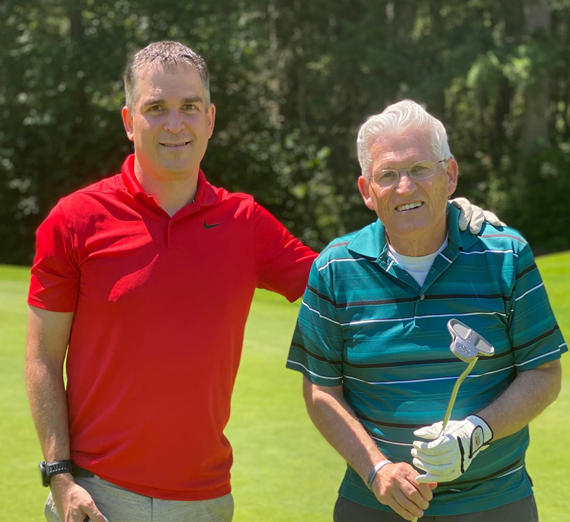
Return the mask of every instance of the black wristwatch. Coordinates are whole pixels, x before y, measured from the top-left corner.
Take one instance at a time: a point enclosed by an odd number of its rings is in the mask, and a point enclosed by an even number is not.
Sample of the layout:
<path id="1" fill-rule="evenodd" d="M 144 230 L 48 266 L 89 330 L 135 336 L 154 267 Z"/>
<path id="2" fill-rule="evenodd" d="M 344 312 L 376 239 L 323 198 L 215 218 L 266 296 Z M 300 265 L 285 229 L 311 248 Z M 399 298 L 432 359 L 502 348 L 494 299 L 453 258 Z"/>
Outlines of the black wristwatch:
<path id="1" fill-rule="evenodd" d="M 73 462 L 70 460 L 61 460 L 48 463 L 42 461 L 39 465 L 42 480 L 42 484 L 44 487 L 48 487 L 50 483 L 51 477 L 58 474 L 67 473 L 73 473 Z"/>

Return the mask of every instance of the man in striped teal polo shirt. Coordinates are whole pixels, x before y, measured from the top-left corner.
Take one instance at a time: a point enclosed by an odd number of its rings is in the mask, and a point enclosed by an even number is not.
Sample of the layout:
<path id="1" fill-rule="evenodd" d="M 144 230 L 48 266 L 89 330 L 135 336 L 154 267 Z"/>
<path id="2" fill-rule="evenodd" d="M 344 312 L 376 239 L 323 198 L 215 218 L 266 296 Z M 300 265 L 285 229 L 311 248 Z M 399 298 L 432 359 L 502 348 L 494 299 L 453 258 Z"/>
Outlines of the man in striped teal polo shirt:
<path id="1" fill-rule="evenodd" d="M 488 522 L 513 520 L 527 522 L 538 520 L 530 480 L 525 468 L 525 453 L 529 443 L 528 423 L 555 399 L 561 386 L 560 356 L 567 348 L 550 307 L 544 286 L 527 242 L 514 230 L 485 224 L 479 236 L 458 230 L 456 209 L 446 202 L 457 185 L 458 165 L 450 152 L 444 126 L 412 101 L 403 101 L 370 118 L 359 131 L 358 148 L 362 172 L 358 184 L 366 206 L 377 213 L 379 220 L 359 231 L 333 241 L 314 262 L 301 307 L 287 366 L 304 374 L 304 394 L 309 414 L 319 430 L 349 463 L 335 508 L 334 522 L 393 521 L 425 516 L 427 521 Z M 451 318 L 457 318 L 489 341 L 495 348 L 495 356 L 480 360 L 460 389 L 451 420 L 441 437 L 434 423 L 442 421 L 454 382 L 467 365 L 449 352 L 450 337 L 446 325 Z"/>

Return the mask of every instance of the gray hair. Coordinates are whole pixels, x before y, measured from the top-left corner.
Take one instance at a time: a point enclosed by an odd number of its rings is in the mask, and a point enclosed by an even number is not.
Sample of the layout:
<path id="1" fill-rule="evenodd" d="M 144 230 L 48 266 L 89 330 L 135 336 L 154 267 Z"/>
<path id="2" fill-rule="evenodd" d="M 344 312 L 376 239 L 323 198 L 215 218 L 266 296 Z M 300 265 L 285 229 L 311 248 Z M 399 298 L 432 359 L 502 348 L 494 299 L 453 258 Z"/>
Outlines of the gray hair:
<path id="1" fill-rule="evenodd" d="M 203 58 L 188 47 L 180 43 L 172 41 L 161 41 L 152 43 L 135 54 L 129 61 L 126 68 L 124 76 L 124 81 L 126 104 L 129 109 L 133 110 L 136 99 L 135 95 L 137 75 L 137 71 L 151 65 L 171 66 L 189 65 L 196 69 L 200 75 L 203 87 L 206 107 L 210 105 L 210 78 L 206 63 Z"/>
<path id="2" fill-rule="evenodd" d="M 441 122 L 431 115 L 422 107 L 411 100 L 404 100 L 389 106 L 381 113 L 370 117 L 360 128 L 357 139 L 357 151 L 363 177 L 371 177 L 372 159 L 370 153 L 370 149 L 373 143 L 389 135 L 410 129 L 427 129 L 430 133 L 432 150 L 438 159 L 448 159 L 451 155 L 445 128 Z"/>

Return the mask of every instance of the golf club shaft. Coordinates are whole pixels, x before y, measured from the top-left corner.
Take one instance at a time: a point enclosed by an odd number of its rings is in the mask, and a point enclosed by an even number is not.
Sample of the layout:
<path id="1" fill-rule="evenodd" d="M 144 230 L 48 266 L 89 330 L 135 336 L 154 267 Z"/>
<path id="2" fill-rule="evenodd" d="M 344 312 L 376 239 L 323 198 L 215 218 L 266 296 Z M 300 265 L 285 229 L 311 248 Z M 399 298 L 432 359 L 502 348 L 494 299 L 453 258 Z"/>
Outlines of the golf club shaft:
<path id="1" fill-rule="evenodd" d="M 460 387 L 462 383 L 473 368 L 476 363 L 478 358 L 474 357 L 462 374 L 458 378 L 455 384 L 450 397 L 445 415 L 444 417 L 440 434 L 443 433 L 449 421 L 454 404 Z"/>
<path id="2" fill-rule="evenodd" d="M 458 378 L 455 384 L 450 397 L 442 425 L 442 428 L 440 434 L 443 433 L 451 416 L 451 414 L 458 392 L 460 387 L 462 383 L 473 368 L 476 363 L 478 358 L 474 357 L 467 367 Z M 412 522 L 419 522 L 417 517 L 412 520 Z"/>

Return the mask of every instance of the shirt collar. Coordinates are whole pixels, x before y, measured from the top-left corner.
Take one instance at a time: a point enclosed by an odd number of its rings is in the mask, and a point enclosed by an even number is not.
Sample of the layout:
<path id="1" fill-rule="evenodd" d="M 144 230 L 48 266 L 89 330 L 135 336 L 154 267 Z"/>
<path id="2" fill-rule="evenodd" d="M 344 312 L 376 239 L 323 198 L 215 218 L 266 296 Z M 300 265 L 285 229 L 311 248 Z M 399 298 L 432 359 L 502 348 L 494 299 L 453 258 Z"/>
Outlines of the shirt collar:
<path id="1" fill-rule="evenodd" d="M 134 197 L 153 198 L 144 191 L 137 178 L 134 171 L 134 167 L 135 155 L 133 154 L 127 157 L 122 167 L 122 179 L 129 193 Z M 217 191 L 206 179 L 202 170 L 200 168 L 198 178 L 197 191 L 193 202 L 196 208 L 200 208 L 213 205 L 218 201 L 218 195 Z"/>
<path id="2" fill-rule="evenodd" d="M 135 155 L 133 154 L 127 157 L 123 164 L 122 169 L 122 178 L 125 185 L 129 193 L 135 197 L 141 194 L 146 195 L 134 173 L 134 165 Z"/>
<path id="3" fill-rule="evenodd" d="M 387 251 L 387 244 L 384 226 L 379 219 L 377 221 L 361 229 L 351 241 L 348 246 L 349 250 L 357 254 L 374 259 L 378 259 L 382 253 Z"/>
<path id="4" fill-rule="evenodd" d="M 387 255 L 388 248 L 388 244 L 386 240 L 385 227 L 378 219 L 377 221 L 361 229 L 351 241 L 348 246 L 348 249 L 357 254 L 374 259 L 380 259 L 382 255 Z M 471 246 L 477 241 L 477 236 L 472 234 L 468 231 L 460 232 L 458 224 L 459 210 L 448 202 L 447 209 L 448 246 L 453 245 L 457 250 L 462 250 Z"/>

